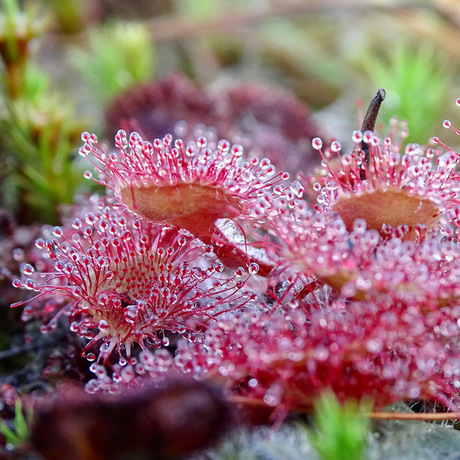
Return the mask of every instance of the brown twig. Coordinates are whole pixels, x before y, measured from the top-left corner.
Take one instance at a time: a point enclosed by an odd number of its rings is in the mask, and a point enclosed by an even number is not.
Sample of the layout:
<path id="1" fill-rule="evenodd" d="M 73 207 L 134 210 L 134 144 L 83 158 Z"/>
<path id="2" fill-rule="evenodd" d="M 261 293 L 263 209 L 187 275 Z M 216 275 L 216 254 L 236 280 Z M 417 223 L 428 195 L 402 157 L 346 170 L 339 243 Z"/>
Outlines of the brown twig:
<path id="1" fill-rule="evenodd" d="M 372 100 L 368 108 L 362 124 L 361 131 L 363 134 L 367 131 L 374 131 L 377 118 L 381 105 L 384 100 L 386 96 L 386 91 L 382 88 L 378 90 L 376 96 Z M 369 145 L 363 139 L 361 142 L 361 148 L 364 154 L 365 165 L 369 165 Z M 360 180 L 366 180 L 365 166 L 363 163 L 360 172 Z"/>
<path id="2" fill-rule="evenodd" d="M 367 415 L 372 419 L 391 420 L 409 420 L 430 421 L 451 420 L 460 419 L 460 412 L 434 413 L 415 413 L 393 412 L 372 412 Z"/>
<path id="3" fill-rule="evenodd" d="M 382 88 L 378 90 L 376 96 L 372 100 L 368 108 L 362 124 L 361 130 L 363 134 L 366 131 L 374 131 L 377 118 L 381 105 L 386 96 L 386 91 Z"/>
<path id="4" fill-rule="evenodd" d="M 460 412 L 433 413 L 391 412 L 371 412 L 356 415 L 359 416 L 368 417 L 375 420 L 398 420 L 423 421 L 460 420 Z M 227 398 L 229 401 L 235 404 L 240 404 L 248 406 L 263 407 L 270 408 L 262 400 L 250 398 L 243 396 L 233 395 Z M 301 407 L 294 407 L 293 410 L 299 412 L 307 414 L 313 414 L 313 406 L 308 407 L 303 406 Z"/>

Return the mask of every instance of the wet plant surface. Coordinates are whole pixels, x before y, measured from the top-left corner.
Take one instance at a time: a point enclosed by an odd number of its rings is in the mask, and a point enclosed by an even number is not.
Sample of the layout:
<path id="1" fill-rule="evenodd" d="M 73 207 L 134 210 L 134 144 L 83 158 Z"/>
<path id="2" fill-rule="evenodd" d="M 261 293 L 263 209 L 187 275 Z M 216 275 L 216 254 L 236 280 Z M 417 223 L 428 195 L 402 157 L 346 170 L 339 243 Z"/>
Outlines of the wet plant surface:
<path id="1" fill-rule="evenodd" d="M 350 2 L 204 1 L 121 2 L 96 0 L 30 3 L 6 0 L 0 12 L 0 54 L 2 62 L 0 158 L 0 459 L 37 459 L 103 460 L 120 459 L 381 459 L 457 459 L 460 443 L 457 421 L 460 416 L 460 214 L 458 81 L 459 8 L 451 1 L 417 4 Z"/>

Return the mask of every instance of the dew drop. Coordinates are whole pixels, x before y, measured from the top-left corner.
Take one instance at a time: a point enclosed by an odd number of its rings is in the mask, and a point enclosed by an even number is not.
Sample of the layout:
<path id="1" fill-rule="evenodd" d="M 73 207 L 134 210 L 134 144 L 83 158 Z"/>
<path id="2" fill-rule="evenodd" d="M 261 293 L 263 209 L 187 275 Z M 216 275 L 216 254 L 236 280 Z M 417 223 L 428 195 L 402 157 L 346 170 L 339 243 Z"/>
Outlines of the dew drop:
<path id="1" fill-rule="evenodd" d="M 382 350 L 383 346 L 380 340 L 374 339 L 372 339 L 368 341 L 366 345 L 367 350 L 372 353 L 380 353 Z"/>
<path id="2" fill-rule="evenodd" d="M 28 306 L 26 306 L 23 311 L 21 315 L 21 320 L 23 321 L 27 321 L 31 319 L 32 318 L 32 314 L 33 312 L 32 307 Z"/>
<path id="3" fill-rule="evenodd" d="M 92 363 L 89 367 L 90 372 L 95 373 L 93 374 L 97 373 L 99 366 L 97 363 Z"/>
<path id="4" fill-rule="evenodd" d="M 340 152 L 341 149 L 341 145 L 339 141 L 333 141 L 331 145 L 331 150 L 334 152 Z"/>
<path id="5" fill-rule="evenodd" d="M 15 279 L 14 281 L 13 279 L 12 286 L 15 288 L 21 288 L 22 286 L 22 284 L 20 280 L 19 279 Z"/>
<path id="6" fill-rule="evenodd" d="M 29 276 L 33 274 L 34 272 L 34 268 L 29 264 L 25 264 L 22 268 L 21 270 L 22 272 L 25 276 Z"/>
<path id="7" fill-rule="evenodd" d="M 369 131 L 365 131 L 363 134 L 362 140 L 366 143 L 369 144 L 371 143 L 374 137 L 374 135 L 372 131 L 368 130 Z"/>
<path id="8" fill-rule="evenodd" d="M 232 146 L 231 151 L 232 156 L 239 158 L 240 157 L 243 155 L 243 148 L 241 145 L 237 144 L 236 144 Z"/>
<path id="9" fill-rule="evenodd" d="M 218 151 L 222 154 L 226 154 L 228 151 L 230 147 L 230 143 L 227 140 L 223 139 L 219 141 L 218 146 Z"/>
<path id="10" fill-rule="evenodd" d="M 356 143 L 360 143 L 362 141 L 363 137 L 363 136 L 361 132 L 362 131 L 356 130 L 352 132 L 352 140 Z"/>
<path id="11" fill-rule="evenodd" d="M 302 198 L 304 190 L 304 188 L 300 183 L 300 182 L 296 180 L 292 182 L 289 188 L 292 193 L 298 198 Z"/>
<path id="12" fill-rule="evenodd" d="M 353 224 L 353 231 L 357 234 L 362 234 L 366 231 L 367 225 L 366 221 L 363 219 L 359 218 L 355 220 Z"/>
<path id="13" fill-rule="evenodd" d="M 269 406 L 274 407 L 279 404 L 279 403 L 281 399 L 281 389 L 278 385 L 274 384 L 273 386 L 269 388 L 263 397 L 263 401 Z"/>
<path id="14" fill-rule="evenodd" d="M 29 278 L 27 279 L 26 279 L 24 283 L 24 287 L 29 290 L 34 290 L 35 288 L 35 284 L 33 280 Z"/>
<path id="15" fill-rule="evenodd" d="M 288 180 L 290 176 L 288 172 L 282 172 L 281 175 L 281 179 L 284 180 Z"/>
<path id="16" fill-rule="evenodd" d="M 35 242 L 35 245 L 37 249 L 44 249 L 45 247 L 45 243 L 43 239 L 42 238 L 38 238 Z"/>
<path id="17" fill-rule="evenodd" d="M 322 140 L 318 137 L 315 137 L 312 141 L 312 146 L 315 150 L 319 150 L 321 149 L 323 144 Z"/>
<path id="18" fill-rule="evenodd" d="M 63 231 L 61 227 L 57 226 L 55 226 L 52 231 L 53 235 L 56 237 L 62 237 L 63 233 Z"/>
<path id="19" fill-rule="evenodd" d="M 188 129 L 187 122 L 186 122 L 182 120 L 176 123 L 174 127 L 175 134 L 180 137 L 184 137 L 187 133 Z"/>
<path id="20" fill-rule="evenodd" d="M 90 149 L 86 145 L 84 146 L 79 148 L 78 152 L 80 156 L 85 157 L 87 157 L 89 153 Z"/>
<path id="21" fill-rule="evenodd" d="M 88 381 L 85 386 L 85 391 L 90 394 L 95 394 L 99 389 L 99 384 L 96 379 L 91 379 L 93 380 Z"/>
<path id="22" fill-rule="evenodd" d="M 314 191 L 318 191 L 317 192 L 321 190 L 322 186 L 321 188 L 321 184 L 317 183 L 316 183 L 312 185 L 314 186 L 313 187 Z"/>
<path id="23" fill-rule="evenodd" d="M 15 248 L 12 252 L 13 259 L 16 261 L 23 261 L 25 257 L 24 252 L 21 248 Z"/>
<path id="24" fill-rule="evenodd" d="M 259 269 L 259 265 L 256 263 L 250 263 L 248 267 L 248 271 L 250 274 L 254 274 L 258 273 Z"/>
<path id="25" fill-rule="evenodd" d="M 207 143 L 207 139 L 203 136 L 200 136 L 197 140 L 196 142 L 198 147 L 201 148 L 202 148 L 206 147 Z"/>

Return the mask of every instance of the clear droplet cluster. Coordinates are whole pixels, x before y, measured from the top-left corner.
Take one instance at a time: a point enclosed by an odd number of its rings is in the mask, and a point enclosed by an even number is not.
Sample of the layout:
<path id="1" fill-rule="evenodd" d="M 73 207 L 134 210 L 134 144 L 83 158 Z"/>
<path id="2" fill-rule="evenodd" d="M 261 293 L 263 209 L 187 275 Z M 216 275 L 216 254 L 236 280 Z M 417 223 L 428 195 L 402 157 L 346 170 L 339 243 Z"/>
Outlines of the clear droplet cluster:
<path id="1" fill-rule="evenodd" d="M 180 372 L 200 378 L 215 376 L 224 382 L 228 392 L 234 393 L 236 387 L 241 401 L 258 402 L 282 412 L 286 410 L 307 410 L 326 387 L 332 389 L 341 400 L 352 397 L 356 399 L 371 398 L 378 407 L 402 399 L 433 399 L 447 406 L 458 400 L 460 377 L 457 358 L 459 353 L 458 334 L 454 327 L 460 316 L 459 307 L 447 314 L 437 311 L 424 316 L 418 308 L 402 303 L 380 305 L 370 302 L 352 302 L 334 301 L 327 308 L 308 314 L 299 309 L 290 310 L 288 314 L 262 312 L 253 314 L 224 316 L 207 329 L 204 341 L 205 347 L 198 343 L 180 341 L 175 356 L 165 350 L 142 352 L 139 361 L 128 367 L 116 369 L 115 378 L 110 378 L 101 365 L 88 385 L 90 391 L 105 391 L 116 392 L 125 387 L 144 384 L 146 378 L 160 379 L 169 373 Z"/>
<path id="2" fill-rule="evenodd" d="M 226 140 L 220 140 L 214 150 L 207 147 L 207 139 L 203 136 L 197 138 L 195 142 L 187 144 L 181 139 L 173 140 L 172 135 L 167 135 L 161 140 L 156 138 L 152 143 L 143 140 L 138 133 L 132 132 L 128 137 L 124 130 L 119 130 L 115 138 L 116 152 L 106 153 L 100 148 L 96 135 L 84 132 L 81 137 L 85 144 L 80 148 L 79 153 L 91 161 L 101 177 L 98 181 L 111 189 L 119 198 L 121 190 L 148 187 L 174 187 L 183 184 L 191 184 L 196 188 L 200 186 L 213 187 L 223 194 L 223 200 L 227 201 L 237 208 L 235 216 L 247 216 L 251 214 L 251 206 L 258 197 L 270 195 L 270 200 L 275 200 L 282 195 L 292 199 L 289 189 L 290 184 L 284 184 L 290 178 L 287 172 L 277 172 L 267 157 L 261 160 L 255 157 L 249 160 L 243 159 L 243 148 L 239 145 L 232 145 Z M 92 173 L 88 170 L 85 177 L 93 178 Z M 218 217 L 228 217 L 226 214 Z"/>
<path id="3" fill-rule="evenodd" d="M 94 345 L 99 342 L 99 361 L 106 361 L 115 349 L 120 356 L 130 357 L 133 344 L 137 343 L 142 348 L 168 345 L 167 330 L 186 336 L 192 340 L 198 338 L 198 331 L 224 311 L 241 307 L 254 296 L 250 291 L 243 289 L 249 275 L 241 266 L 230 274 L 214 255 L 212 246 L 204 244 L 188 233 L 176 228 L 163 226 L 138 218 L 121 206 L 110 206 L 101 201 L 97 209 L 74 218 L 66 225 L 53 228 L 49 239 L 38 238 L 36 245 L 41 255 L 42 271 L 36 271 L 29 263 L 22 266 L 22 280 L 14 280 L 14 285 L 37 292 L 36 298 L 25 307 L 24 317 L 34 316 L 34 309 L 43 312 L 43 305 L 52 318 L 43 328 L 44 332 L 57 326 L 56 317 L 64 313 L 70 317 L 70 330 L 90 340 L 83 352 L 89 360 L 95 360 Z M 257 268 L 251 267 L 253 273 Z"/>
<path id="4" fill-rule="evenodd" d="M 296 216 L 278 215 L 276 219 L 279 239 L 284 243 L 271 251 L 278 256 L 279 265 L 291 277 L 285 276 L 291 283 L 295 279 L 318 280 L 331 286 L 345 298 L 359 300 L 376 300 L 385 297 L 394 301 L 404 301 L 428 309 L 436 309 L 450 303 L 460 301 L 460 249 L 457 242 L 439 235 L 427 237 L 418 242 L 404 240 L 400 238 L 384 238 L 374 229 L 367 229 L 365 219 L 356 219 L 352 231 L 348 231 L 344 223 L 336 213 L 323 214 L 318 212 L 297 213 Z"/>
<path id="5" fill-rule="evenodd" d="M 407 199 L 418 198 L 421 202 L 428 201 L 439 216 L 439 221 L 447 232 L 451 223 L 458 226 L 460 185 L 455 170 L 460 159 L 460 155 L 451 149 L 446 154 L 433 147 L 423 147 L 417 144 L 409 144 L 402 153 L 401 146 L 390 137 L 381 138 L 369 130 L 365 132 L 355 131 L 352 136 L 355 146 L 351 154 L 341 155 L 341 145 L 336 141 L 323 152 L 321 139 L 316 138 L 311 142 L 322 158 L 322 169 L 310 180 L 317 195 L 317 207 L 326 212 L 329 208 L 340 209 L 340 203 L 348 199 L 358 199 L 364 195 L 371 195 L 377 192 L 401 194 L 400 200 L 404 204 L 404 195 Z M 424 224 L 423 220 L 417 223 L 415 216 L 415 222 L 408 220 L 409 225 Z M 366 210 L 362 210 L 359 217 L 366 215 Z M 399 218 L 404 225 L 404 215 L 399 216 Z M 394 199 L 394 206 L 398 209 L 398 202 Z M 378 207 L 378 198 L 373 202 Z M 434 142 L 440 143 L 439 139 L 434 138 Z M 368 153 L 364 150 L 363 144 L 367 147 Z"/>
<path id="6" fill-rule="evenodd" d="M 228 396 L 284 414 L 293 409 L 308 410 L 321 392 L 331 388 L 340 399 L 369 397 L 377 407 L 401 400 L 430 399 L 450 409 L 460 408 L 460 252 L 455 227 L 460 224 L 458 154 L 411 144 L 401 155 L 399 143 L 389 137 L 382 140 L 370 132 L 353 132 L 354 150 L 342 157 L 340 143 L 334 139 L 324 152 L 319 137 L 311 142 L 324 161 L 313 182 L 284 184 L 287 174 L 277 174 L 268 160 L 244 161 L 241 149 L 223 140 L 211 151 L 202 136 L 189 145 L 170 136 L 148 143 L 133 132 L 128 138 L 122 130 L 116 136 L 117 153 L 105 154 L 94 135 L 84 134 L 80 153 L 91 160 L 110 195 L 88 205 L 75 207 L 72 217 L 37 241 L 38 254 L 22 267 L 22 278 L 13 285 L 36 292 L 36 297 L 25 304 L 24 317 L 42 316 L 45 331 L 56 326 L 59 315 L 68 315 L 72 331 L 88 339 L 84 352 L 94 376 L 86 385 L 87 392 L 115 392 L 181 373 L 223 385 Z M 126 191 L 133 194 L 143 186 L 153 192 L 135 195 L 145 208 L 154 207 L 176 216 L 174 223 L 153 220 L 122 201 Z M 225 207 L 234 209 L 232 213 L 221 212 Z"/>

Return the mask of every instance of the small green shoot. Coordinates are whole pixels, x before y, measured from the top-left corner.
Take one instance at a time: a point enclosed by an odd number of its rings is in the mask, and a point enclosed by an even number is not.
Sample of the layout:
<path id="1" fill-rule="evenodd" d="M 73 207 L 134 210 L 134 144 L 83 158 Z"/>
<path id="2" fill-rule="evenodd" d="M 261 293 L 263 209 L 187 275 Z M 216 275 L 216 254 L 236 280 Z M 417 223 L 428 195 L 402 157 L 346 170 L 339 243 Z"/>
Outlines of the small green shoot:
<path id="1" fill-rule="evenodd" d="M 44 0 L 44 2 L 48 4 L 52 11 L 54 16 L 62 30 L 67 33 L 76 33 L 84 30 L 87 20 L 86 22 L 85 14 L 88 9 L 87 0 L 68 0 L 64 1 L 60 0 Z"/>
<path id="2" fill-rule="evenodd" d="M 94 95 L 99 101 L 105 103 L 131 86 L 148 81 L 153 78 L 154 62 L 154 49 L 150 32 L 144 24 L 121 22 L 108 25 L 101 29 L 94 29 L 89 32 L 89 52 L 77 48 L 72 54 L 74 64 L 86 80 Z"/>
<path id="3" fill-rule="evenodd" d="M 20 96 L 23 84 L 24 67 L 29 56 L 31 47 L 28 45 L 31 41 L 42 34 L 47 23 L 47 19 L 39 16 L 37 5 L 27 4 L 21 11 L 18 0 L 4 0 L 4 12 L 0 11 L 0 58 L 6 70 L 0 79 L 7 90 L 9 97 L 15 98 Z"/>
<path id="4" fill-rule="evenodd" d="M 342 405 L 338 401 L 333 393 L 326 393 L 320 398 L 315 406 L 316 414 L 314 420 L 316 429 L 308 431 L 308 435 L 310 442 L 315 449 L 322 460 L 364 460 L 367 443 L 367 438 L 370 428 L 370 419 L 364 415 L 370 409 L 370 405 L 367 403 L 358 404 L 351 400 L 347 401 Z"/>
<path id="5" fill-rule="evenodd" d="M 8 156 L 0 175 L 3 179 L 1 204 L 15 214 L 21 209 L 27 209 L 27 213 L 23 213 L 21 219 L 27 218 L 28 221 L 57 222 L 59 209 L 62 204 L 72 203 L 76 193 L 82 189 L 81 180 L 83 168 L 79 163 L 75 153 L 80 141 L 80 133 L 84 128 L 83 121 L 76 116 L 72 104 L 57 93 L 51 91 L 49 77 L 29 62 L 24 75 L 24 84 L 21 97 L 7 101 L 7 116 L 0 120 L 1 134 L 0 139 Z"/>
<path id="6" fill-rule="evenodd" d="M 26 418 L 23 413 L 21 400 L 18 399 L 15 406 L 14 429 L 9 428 L 5 421 L 0 421 L 0 433 L 5 436 L 7 445 L 13 449 L 16 449 L 22 446 L 29 438 L 29 434 L 30 434 L 28 425 L 30 424 L 32 417 L 32 411 L 29 411 Z"/>
<path id="7" fill-rule="evenodd" d="M 366 68 L 376 87 L 384 87 L 387 91 L 387 98 L 381 112 L 381 118 L 387 132 L 390 125 L 390 119 L 395 117 L 400 120 L 407 120 L 409 128 L 409 136 L 405 142 L 409 143 L 414 142 L 423 143 L 427 142 L 428 133 L 433 133 L 441 124 L 448 100 L 449 90 L 453 77 L 453 73 L 439 52 L 427 46 L 421 46 L 415 49 L 410 45 L 404 43 L 382 58 L 371 57 Z"/>

